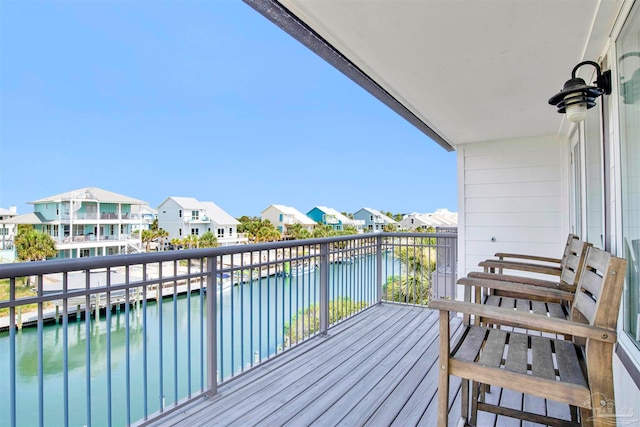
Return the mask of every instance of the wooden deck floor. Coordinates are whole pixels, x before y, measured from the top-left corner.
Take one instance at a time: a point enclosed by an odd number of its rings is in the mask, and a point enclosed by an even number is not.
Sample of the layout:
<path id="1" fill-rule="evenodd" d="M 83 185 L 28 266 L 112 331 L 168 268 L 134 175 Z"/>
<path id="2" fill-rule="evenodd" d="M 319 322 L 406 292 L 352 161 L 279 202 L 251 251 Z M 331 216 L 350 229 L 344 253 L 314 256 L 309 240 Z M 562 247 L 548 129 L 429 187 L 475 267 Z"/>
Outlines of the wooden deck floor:
<path id="1" fill-rule="evenodd" d="M 217 396 L 210 399 L 202 398 L 150 425 L 157 426 L 304 426 L 435 426 L 437 413 L 437 401 L 438 313 L 424 308 L 384 304 L 372 308 L 332 328 L 327 335 L 314 338 L 220 388 Z M 497 399 L 511 407 L 525 405 L 530 408 L 545 411 L 566 411 L 568 417 L 568 408 L 548 407 L 544 401 L 530 401 L 518 393 L 502 393 L 500 389 L 490 392 Z M 460 380 L 452 376 L 450 400 L 450 425 L 456 425 L 460 416 L 459 389 Z M 521 425 L 518 420 L 484 417 L 479 419 L 479 426 Z M 459 331 L 459 322 L 452 328 L 452 335 Z"/>

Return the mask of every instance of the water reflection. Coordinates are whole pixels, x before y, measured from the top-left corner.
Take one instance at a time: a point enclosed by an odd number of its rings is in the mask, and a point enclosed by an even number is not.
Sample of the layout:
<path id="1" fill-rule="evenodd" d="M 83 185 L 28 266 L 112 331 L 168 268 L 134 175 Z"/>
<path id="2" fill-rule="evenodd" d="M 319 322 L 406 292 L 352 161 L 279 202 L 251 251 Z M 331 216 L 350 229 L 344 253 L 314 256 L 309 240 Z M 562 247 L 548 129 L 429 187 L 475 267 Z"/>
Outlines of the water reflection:
<path id="1" fill-rule="evenodd" d="M 89 339 L 87 339 L 86 324 L 84 320 L 78 322 L 71 320 L 68 325 L 68 369 L 70 374 L 74 374 L 76 370 L 86 370 L 86 351 L 87 341 L 90 341 L 90 360 L 92 377 L 104 374 L 107 367 L 107 324 L 105 319 L 100 321 L 91 320 L 89 327 Z M 38 361 L 37 344 L 38 336 L 36 328 L 26 328 L 16 336 L 17 360 L 17 367 L 18 375 L 26 381 L 37 381 L 38 369 Z M 47 375 L 59 375 L 63 373 L 64 367 L 64 347 L 63 328 L 62 324 L 45 326 L 43 337 L 43 367 Z M 125 361 L 127 332 L 124 315 L 113 314 L 110 330 L 112 369 Z M 143 334 L 141 317 L 133 309 L 130 314 L 129 340 L 130 350 L 134 352 L 141 349 L 143 341 Z"/>

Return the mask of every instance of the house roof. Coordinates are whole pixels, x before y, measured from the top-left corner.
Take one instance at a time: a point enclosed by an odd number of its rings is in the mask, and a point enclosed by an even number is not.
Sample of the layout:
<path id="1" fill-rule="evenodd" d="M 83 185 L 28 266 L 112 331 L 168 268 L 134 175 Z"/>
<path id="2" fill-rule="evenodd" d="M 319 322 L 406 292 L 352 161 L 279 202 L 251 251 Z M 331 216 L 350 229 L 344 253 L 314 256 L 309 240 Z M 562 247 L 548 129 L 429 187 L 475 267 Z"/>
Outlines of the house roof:
<path id="1" fill-rule="evenodd" d="M 144 205 L 146 206 L 141 207 L 140 211 L 142 212 L 140 213 L 148 213 L 156 215 L 158 213 L 157 209 L 152 208 L 148 205 Z"/>
<path id="2" fill-rule="evenodd" d="M 73 200 L 93 200 L 104 203 L 115 203 L 138 204 L 142 205 L 147 204 L 147 202 L 102 189 L 95 187 L 87 187 L 83 188 L 29 202 L 30 204 L 51 203 Z"/>
<path id="3" fill-rule="evenodd" d="M 158 207 L 158 210 L 163 205 L 169 200 L 173 200 L 177 204 L 184 209 L 199 210 L 204 208 L 201 202 L 196 199 L 192 197 L 182 197 L 170 196 L 161 203 Z"/>
<path id="4" fill-rule="evenodd" d="M 207 214 L 213 222 L 217 224 L 232 225 L 238 225 L 241 223 L 218 206 L 212 202 L 202 202 Z"/>
<path id="5" fill-rule="evenodd" d="M 295 208 L 283 205 L 277 205 L 275 204 L 270 206 L 275 208 L 281 212 L 288 215 L 292 215 L 297 222 L 304 225 L 314 225 L 317 223 L 306 215 Z"/>
<path id="6" fill-rule="evenodd" d="M 479 1 L 475 0 L 379 1 L 243 0 L 248 4 L 346 75 L 446 149 L 467 143 L 560 134 L 566 137 L 571 129 L 565 117 L 548 104 L 548 99 L 561 89 L 575 65 L 584 60 L 598 60 L 606 49 L 611 29 L 625 1 L 583 0 L 579 2 L 538 0 L 516 1 L 509 0 Z M 592 67 L 582 67 L 577 75 L 593 82 Z"/>
<path id="7" fill-rule="evenodd" d="M 8 224 L 23 224 L 28 225 L 45 224 L 51 221 L 46 220 L 42 214 L 38 212 L 32 212 L 25 214 L 19 215 L 9 219 L 3 221 L 3 223 Z"/>
<path id="8" fill-rule="evenodd" d="M 382 213 L 381 212 L 371 208 L 365 208 L 367 207 L 360 209 L 366 211 L 375 216 L 383 220 L 385 223 L 390 224 L 397 224 L 397 222 L 393 219 Z"/>
<path id="9" fill-rule="evenodd" d="M 2 208 L 0 208 L 0 216 L 15 216 L 17 215 L 16 212 L 13 212 L 9 210 Z"/>
<path id="10" fill-rule="evenodd" d="M 204 211 L 213 223 L 221 225 L 237 225 L 241 223 L 236 219 L 214 203 L 212 202 L 201 202 L 192 197 L 182 197 L 170 196 L 161 203 L 158 207 L 159 210 L 168 200 L 172 200 L 184 210 L 191 210 Z"/>
<path id="11" fill-rule="evenodd" d="M 336 210 L 335 209 L 324 206 L 316 206 L 315 208 L 320 210 L 326 214 L 334 216 L 338 220 L 343 223 L 350 223 L 354 220 L 352 220 L 346 216 Z"/>
<path id="12" fill-rule="evenodd" d="M 409 214 L 404 217 L 402 222 L 406 222 L 412 218 L 426 226 L 431 226 L 435 227 L 442 226 L 457 226 L 457 213 L 448 211 L 447 209 L 438 209 L 432 213 L 413 213 Z"/>

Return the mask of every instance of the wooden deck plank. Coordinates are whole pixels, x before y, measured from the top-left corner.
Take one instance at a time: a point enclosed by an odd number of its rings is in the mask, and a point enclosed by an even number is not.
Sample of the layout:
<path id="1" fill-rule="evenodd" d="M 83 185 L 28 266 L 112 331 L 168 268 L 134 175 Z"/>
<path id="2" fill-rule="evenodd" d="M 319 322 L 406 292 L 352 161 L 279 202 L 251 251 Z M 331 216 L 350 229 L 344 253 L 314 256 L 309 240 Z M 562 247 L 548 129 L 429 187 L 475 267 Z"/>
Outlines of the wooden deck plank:
<path id="1" fill-rule="evenodd" d="M 377 407 L 387 398 L 399 406 L 404 405 L 408 394 L 400 393 L 392 393 L 407 372 L 411 370 L 416 361 L 425 356 L 426 351 L 430 348 L 438 348 L 437 343 L 433 341 L 438 337 L 439 328 L 435 326 L 422 334 L 418 341 L 406 346 L 399 346 L 381 363 L 372 369 L 359 381 L 357 385 L 347 390 L 340 399 L 327 410 L 316 421 L 315 425 L 338 425 L 345 426 L 362 425 L 370 418 Z M 435 358 L 435 352 L 430 356 Z"/>
<path id="2" fill-rule="evenodd" d="M 397 315 L 380 324 L 378 328 L 368 328 L 367 333 L 358 339 L 334 340 L 332 336 L 318 338 L 327 341 L 335 341 L 329 348 L 312 352 L 278 367 L 266 378 L 251 382 L 245 393 L 240 394 L 236 393 L 233 398 L 225 401 L 227 407 L 221 408 L 225 415 L 224 419 L 218 424 L 207 421 L 207 425 L 211 426 L 220 425 L 230 425 L 237 420 L 241 420 L 245 417 L 249 417 L 255 420 L 255 416 L 261 415 L 266 416 L 276 409 L 273 405 L 286 403 L 289 396 L 295 396 L 304 390 L 310 383 L 312 378 L 319 378 L 330 373 L 335 365 L 340 365 L 357 353 L 356 349 L 367 347 L 372 354 L 382 346 L 388 343 L 387 334 L 393 336 L 399 334 L 405 326 L 405 322 L 410 322 L 413 318 L 410 311 L 399 312 L 391 311 Z M 242 405 L 234 404 L 234 401 L 247 402 Z M 194 421 L 193 426 L 200 424 Z M 378 323 L 383 319 L 377 319 Z M 247 425 L 245 422 L 239 425 Z"/>
<path id="3" fill-rule="evenodd" d="M 456 426 L 458 420 L 460 416 L 460 402 L 458 398 L 459 394 L 461 379 L 457 377 L 451 377 L 450 381 L 449 404 L 450 413 L 449 422 L 449 426 Z M 434 427 L 437 422 L 437 398 L 435 398 L 427 407 L 422 416 L 417 424 L 412 424 L 418 427 Z M 406 424 L 403 426 L 407 426 L 410 424 Z"/>
<path id="4" fill-rule="evenodd" d="M 338 344 L 325 349 L 325 339 L 321 337 L 316 337 L 286 352 L 249 372 L 242 378 L 221 386 L 218 395 L 210 399 L 203 399 L 199 404 L 203 409 L 190 407 L 166 418 L 164 424 L 157 424 L 164 426 L 173 426 L 172 420 L 177 420 L 184 423 L 187 415 L 193 414 L 189 424 L 183 425 L 198 425 L 201 418 L 210 423 L 212 422 L 206 418 L 212 413 L 223 412 L 230 402 L 251 399 L 251 395 L 264 392 L 275 379 L 273 373 L 284 366 L 293 371 L 306 363 L 305 356 L 314 361 L 319 353 L 331 356 L 342 349 Z M 350 338 L 355 342 L 362 340 L 368 341 L 372 339 L 373 335 L 378 335 L 379 331 L 372 330 L 371 325 L 373 320 L 377 319 L 385 323 L 395 318 L 400 318 L 408 313 L 398 313 L 396 308 L 386 306 L 380 310 L 367 310 L 352 319 L 347 323 L 341 323 L 331 330 L 331 337 L 339 337 L 344 333 L 348 333 Z"/>
<path id="5" fill-rule="evenodd" d="M 427 309 L 393 304 L 383 304 L 372 308 L 332 328 L 326 336 L 317 336 L 293 348 L 246 373 L 220 386 L 218 395 L 210 399 L 202 398 L 149 425 L 158 426 L 279 426 L 284 425 L 305 426 L 315 422 L 323 426 L 345 425 L 394 426 L 434 426 L 437 418 L 438 338 L 438 314 Z M 453 376 L 450 380 L 450 425 L 455 426 L 460 416 L 460 379 Z M 451 336 L 461 333 L 461 319 L 453 318 Z M 497 419 L 493 415 L 479 412 L 479 420 Z M 500 389 L 492 389 L 486 400 L 491 400 Z M 551 411 L 560 411 L 563 407 L 557 406 Z M 535 402 L 536 409 L 540 409 L 540 402 Z"/>
<path id="6" fill-rule="evenodd" d="M 511 390 L 503 388 L 501 391 L 500 401 L 499 406 L 512 409 L 521 410 L 522 409 L 523 399 L 523 393 L 518 392 Z M 521 423 L 521 420 L 501 415 L 498 415 L 496 424 L 502 427 L 520 427 Z"/>
<path id="7" fill-rule="evenodd" d="M 332 425 L 337 424 L 344 415 L 356 405 L 358 400 L 363 396 L 396 365 L 402 362 L 404 357 L 411 349 L 415 343 L 414 339 L 422 336 L 424 332 L 431 331 L 432 340 L 437 336 L 437 324 L 426 325 L 424 322 L 421 329 L 416 330 L 413 325 L 408 325 L 406 336 L 401 337 L 400 341 L 393 342 L 374 360 L 367 362 L 362 374 L 347 381 L 341 380 L 338 388 L 325 391 L 321 398 L 314 401 L 311 405 L 306 407 L 304 413 L 290 424 L 295 426 L 298 422 L 304 425 L 315 423 Z"/>
<path id="8" fill-rule="evenodd" d="M 401 351 L 406 342 L 410 342 L 409 337 L 414 331 L 422 326 L 428 329 L 437 328 L 433 318 L 428 319 L 436 313 L 430 313 L 429 317 L 422 316 L 416 311 L 416 315 L 403 326 L 399 332 L 390 331 L 382 336 L 379 340 L 351 354 L 343 353 L 339 359 L 334 359 L 322 369 L 308 373 L 300 383 L 305 393 L 299 393 L 297 387 L 290 386 L 276 395 L 277 399 L 272 399 L 269 405 L 263 405 L 258 409 L 236 420 L 232 425 L 244 426 L 259 421 L 268 425 L 285 425 L 289 421 L 295 419 L 295 423 L 307 424 L 305 417 L 311 422 L 314 410 L 323 413 L 337 398 L 335 394 L 341 395 L 354 385 L 354 381 L 366 376 L 370 370 L 375 369 L 376 363 L 380 363 L 386 360 L 396 352 Z M 299 415 L 303 410 L 305 415 Z"/>
<path id="9" fill-rule="evenodd" d="M 410 372 L 405 376 L 400 384 L 394 389 L 393 393 L 402 396 L 408 396 L 402 406 L 394 399 L 387 398 L 377 409 L 365 425 L 375 426 L 384 425 L 395 425 L 404 426 L 417 424 L 430 401 L 435 398 L 437 390 L 437 380 L 439 372 L 437 363 L 439 347 L 436 340 L 418 360 Z M 453 323 L 450 332 L 452 339 L 462 331 L 462 321 L 457 324 Z"/>

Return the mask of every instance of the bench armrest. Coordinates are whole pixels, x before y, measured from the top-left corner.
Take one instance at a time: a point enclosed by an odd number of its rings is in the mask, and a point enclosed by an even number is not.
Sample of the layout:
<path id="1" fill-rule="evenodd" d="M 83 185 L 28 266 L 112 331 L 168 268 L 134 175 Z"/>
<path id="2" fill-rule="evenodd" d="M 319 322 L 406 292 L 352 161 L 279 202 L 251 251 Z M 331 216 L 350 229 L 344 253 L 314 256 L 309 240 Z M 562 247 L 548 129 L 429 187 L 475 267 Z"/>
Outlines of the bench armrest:
<path id="1" fill-rule="evenodd" d="M 466 277 L 458 280 L 457 284 L 473 287 L 478 287 L 504 291 L 510 294 L 517 295 L 533 299 L 537 299 L 550 302 L 565 302 L 572 303 L 575 296 L 572 292 L 568 292 L 560 289 L 556 289 L 548 287 L 522 283 L 500 280 L 494 280 L 483 278 L 472 278 Z"/>
<path id="2" fill-rule="evenodd" d="M 451 312 L 457 312 L 480 317 L 489 318 L 495 323 L 504 322 L 515 327 L 549 332 L 557 334 L 568 335 L 601 341 L 604 342 L 615 343 L 617 338 L 616 331 L 604 328 L 596 327 L 581 323 L 544 316 L 532 313 L 527 313 L 506 308 L 490 306 L 466 302 L 439 299 L 428 302 L 429 308 Z"/>
<path id="3" fill-rule="evenodd" d="M 554 289 L 558 289 L 572 293 L 575 292 L 576 286 L 560 281 L 546 280 L 524 276 L 509 275 L 496 273 L 474 272 L 469 272 L 466 278 L 475 278 L 511 282 Z"/>
<path id="4" fill-rule="evenodd" d="M 562 267 L 539 265 L 541 264 L 528 263 L 513 261 L 485 260 L 478 264 L 480 267 L 494 269 L 511 270 L 526 271 L 528 272 L 544 274 L 556 276 L 561 276 L 562 271 Z"/>
<path id="5" fill-rule="evenodd" d="M 544 262 L 560 264 L 563 260 L 556 258 L 539 256 L 522 254 L 510 253 L 506 253 L 501 252 L 493 254 L 500 259 L 498 260 L 503 260 L 506 258 L 523 259 L 527 260 Z"/>

